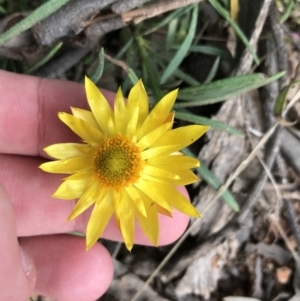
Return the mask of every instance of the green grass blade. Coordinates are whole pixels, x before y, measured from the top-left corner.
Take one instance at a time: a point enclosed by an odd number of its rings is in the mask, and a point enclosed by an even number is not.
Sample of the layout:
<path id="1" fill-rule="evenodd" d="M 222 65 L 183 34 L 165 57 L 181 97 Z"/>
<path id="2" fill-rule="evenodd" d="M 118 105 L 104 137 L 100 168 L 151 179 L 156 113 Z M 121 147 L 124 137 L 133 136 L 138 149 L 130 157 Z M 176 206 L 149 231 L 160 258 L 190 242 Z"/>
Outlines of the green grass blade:
<path id="1" fill-rule="evenodd" d="M 129 68 L 128 72 L 128 76 L 132 84 L 135 85 L 138 81 L 139 79 L 133 69 Z"/>
<path id="2" fill-rule="evenodd" d="M 200 177 L 206 182 L 215 190 L 217 191 L 222 185 L 221 181 L 202 163 L 201 162 L 201 166 L 196 168 L 197 171 Z M 230 192 L 230 191 L 226 189 L 221 196 L 223 199 L 230 207 L 233 211 L 238 212 L 240 208 L 234 197 Z M 182 150 L 182 151 L 185 155 L 197 158 L 190 150 L 186 148 L 186 149 Z"/>
<path id="3" fill-rule="evenodd" d="M 178 9 L 171 13 L 166 17 L 152 27 L 145 31 L 146 32 L 141 33 L 142 36 L 144 36 L 154 32 L 160 28 L 170 23 L 173 19 L 178 18 L 182 15 L 188 12 L 192 9 L 192 6 L 188 6 L 183 8 Z"/>
<path id="4" fill-rule="evenodd" d="M 90 77 L 91 80 L 95 83 L 97 83 L 100 79 L 102 76 L 104 68 L 105 63 L 104 56 L 104 49 L 103 46 L 99 52 L 98 57 L 98 63 L 96 68 L 94 72 Z"/>
<path id="5" fill-rule="evenodd" d="M 267 78 L 264 74 L 259 73 L 240 76 L 225 79 L 203 84 L 199 86 L 182 89 L 179 91 L 178 98 L 179 100 L 183 100 L 186 102 L 179 103 L 177 102 L 174 107 L 177 108 L 196 106 L 211 104 L 223 101 L 234 95 L 244 93 L 268 84 L 274 81 L 283 76 L 286 72 L 280 72 L 271 77 Z"/>
<path id="6" fill-rule="evenodd" d="M 59 9 L 68 2 L 71 0 L 49 0 L 36 9 L 29 15 L 23 19 L 15 25 L 0 35 L 0 46 L 4 45 L 5 43 L 21 33 L 29 29 Z"/>
<path id="7" fill-rule="evenodd" d="M 204 81 L 204 83 L 208 83 L 212 81 L 216 75 L 216 74 L 218 70 L 220 61 L 220 57 L 217 57 L 209 73 Z"/>
<path id="8" fill-rule="evenodd" d="M 118 53 L 115 58 L 117 59 L 121 59 L 121 58 L 127 51 L 132 44 L 134 40 L 134 38 L 130 38 L 127 42 L 121 49 Z"/>
<path id="9" fill-rule="evenodd" d="M 197 86 L 201 84 L 195 79 L 191 76 L 187 74 L 181 70 L 179 69 L 177 69 L 174 73 L 175 76 L 185 82 L 191 86 Z"/>
<path id="10" fill-rule="evenodd" d="M 168 25 L 168 29 L 166 39 L 166 45 L 165 43 L 166 52 L 169 52 L 172 47 L 173 44 L 175 40 L 175 37 L 176 35 L 179 22 L 180 22 L 178 18 L 174 18 Z"/>
<path id="11" fill-rule="evenodd" d="M 8 13 L 6 11 L 0 4 L 0 13 L 4 14 L 4 15 Z"/>
<path id="12" fill-rule="evenodd" d="M 159 76 L 156 69 L 153 64 L 149 58 L 149 56 L 147 53 L 145 48 L 146 42 L 142 37 L 136 37 L 136 39 L 141 57 L 142 59 L 143 67 L 149 79 L 149 84 L 152 90 L 155 100 L 155 101 L 159 101 L 162 98 L 163 94 L 160 88 L 159 81 Z"/>
<path id="13" fill-rule="evenodd" d="M 231 64 L 233 64 L 234 60 L 232 56 L 227 52 L 222 49 L 216 47 L 203 45 L 191 45 L 189 49 L 190 52 L 202 53 L 203 54 L 215 56 L 219 56 L 220 57 Z M 179 49 L 180 46 L 179 45 L 175 45 L 171 47 L 174 49 Z"/>
<path id="14" fill-rule="evenodd" d="M 273 112 L 275 116 L 279 117 L 283 114 L 282 113 L 286 106 L 287 98 L 289 92 L 291 88 L 300 83 L 300 80 L 295 80 L 297 81 L 292 81 L 289 85 L 285 86 L 280 92 L 275 102 L 274 109 L 273 107 Z"/>
<path id="15" fill-rule="evenodd" d="M 32 73 L 48 62 L 52 57 L 56 54 L 63 44 L 61 41 L 60 43 L 59 43 L 51 49 L 48 53 L 42 60 L 37 63 L 26 72 L 27 74 L 31 74 Z"/>
<path id="16" fill-rule="evenodd" d="M 192 15 L 190 25 L 188 32 L 188 33 L 182 44 L 168 65 L 161 77 L 160 83 L 162 84 L 166 82 L 166 81 L 174 72 L 179 66 L 185 57 L 190 47 L 195 36 L 198 16 L 198 5 L 193 5 Z"/>
<path id="17" fill-rule="evenodd" d="M 290 0 L 288 4 L 285 8 L 284 14 L 282 15 L 280 19 L 280 23 L 283 24 L 290 16 L 292 12 L 295 7 L 296 3 L 295 5 L 294 0 Z"/>
<path id="18" fill-rule="evenodd" d="M 247 38 L 237 24 L 231 19 L 230 15 L 227 10 L 223 8 L 217 0 L 209 0 L 209 1 L 211 4 L 217 11 L 231 26 L 235 31 L 236 33 L 243 42 L 252 56 L 256 64 L 259 65 L 260 63 L 259 59 L 257 55 L 252 47 L 249 42 Z"/>
<path id="19" fill-rule="evenodd" d="M 178 119 L 186 121 L 193 123 L 211 126 L 211 127 L 219 130 L 226 131 L 231 134 L 239 137 L 243 137 L 244 136 L 242 132 L 241 132 L 235 128 L 228 125 L 222 122 L 193 114 L 192 113 L 180 112 L 176 111 L 175 116 Z"/>

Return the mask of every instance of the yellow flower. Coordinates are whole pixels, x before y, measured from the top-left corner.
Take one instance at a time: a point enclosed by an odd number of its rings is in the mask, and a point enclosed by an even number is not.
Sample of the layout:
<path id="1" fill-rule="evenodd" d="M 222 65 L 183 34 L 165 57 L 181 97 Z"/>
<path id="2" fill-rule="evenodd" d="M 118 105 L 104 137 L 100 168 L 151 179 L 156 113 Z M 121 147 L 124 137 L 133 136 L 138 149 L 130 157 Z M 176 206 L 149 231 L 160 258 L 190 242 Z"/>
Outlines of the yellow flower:
<path id="1" fill-rule="evenodd" d="M 134 241 L 135 217 L 146 235 L 153 244 L 157 245 L 159 232 L 158 213 L 171 216 L 173 208 L 193 217 L 201 217 L 198 212 L 183 195 L 176 190 L 176 186 L 190 184 L 200 180 L 189 170 L 200 165 L 198 160 L 183 155 L 177 151 L 192 143 L 207 131 L 208 126 L 193 125 L 172 129 L 174 112 L 170 112 L 177 96 L 177 90 L 170 92 L 160 100 L 149 114 L 148 107 L 148 98 L 141 79 L 131 90 L 127 102 L 124 101 L 121 89 L 117 91 L 113 110 L 98 88 L 86 76 L 85 81 L 85 87 L 87 98 L 91 111 L 71 107 L 73 115 L 61 112 L 57 116 L 82 139 L 83 143 L 65 143 L 55 144 L 45 148 L 45 152 L 57 160 L 45 163 L 39 167 L 43 170 L 52 173 L 69 174 L 52 197 L 69 200 L 79 199 L 74 208 L 68 220 L 74 219 L 88 208 L 94 205 L 86 230 L 86 245 L 87 249 L 91 248 L 101 235 L 113 215 L 128 250 L 132 249 Z"/>

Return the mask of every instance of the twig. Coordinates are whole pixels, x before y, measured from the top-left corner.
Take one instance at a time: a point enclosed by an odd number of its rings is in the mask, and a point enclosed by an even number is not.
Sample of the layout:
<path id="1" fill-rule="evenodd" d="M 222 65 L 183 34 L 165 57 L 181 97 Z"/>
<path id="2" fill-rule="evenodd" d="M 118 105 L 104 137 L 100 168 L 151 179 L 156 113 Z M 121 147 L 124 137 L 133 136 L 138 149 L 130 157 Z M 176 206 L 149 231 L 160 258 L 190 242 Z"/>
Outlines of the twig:
<path id="1" fill-rule="evenodd" d="M 116 65 L 120 67 L 127 73 L 129 72 L 129 66 L 124 62 L 120 60 L 115 59 L 110 56 L 106 54 L 104 54 L 105 59 Z"/>
<path id="2" fill-rule="evenodd" d="M 270 8 L 269 16 L 270 20 L 271 29 L 276 47 L 278 50 L 276 53 L 277 58 L 278 70 L 287 70 L 287 59 L 284 42 L 283 41 L 283 33 L 279 25 L 278 28 L 279 21 L 279 17 L 274 4 Z M 265 184 L 267 177 L 267 173 L 263 170 L 260 174 L 254 186 L 251 191 L 239 217 L 239 222 L 243 222 L 256 202 L 257 198 Z M 266 166 L 271 169 L 278 153 L 280 137 L 282 131 L 282 127 L 279 127 L 279 122 L 277 121 L 273 127 L 271 127 L 275 129 L 274 134 L 272 138 L 267 146 L 265 158 L 266 158 Z M 287 80 L 286 76 L 285 76 L 279 80 L 279 90 L 282 90 L 285 85 Z M 287 106 L 282 116 L 286 116 L 287 112 L 290 110 L 291 106 Z"/>
<path id="3" fill-rule="evenodd" d="M 285 243 L 287 247 L 293 256 L 298 266 L 300 266 L 300 257 L 296 251 L 295 252 L 294 247 L 293 245 L 288 238 L 286 234 L 280 224 L 278 220 L 278 217 L 274 215 L 270 215 L 269 219 L 270 219 L 271 222 L 277 229 Z"/>
<path id="4" fill-rule="evenodd" d="M 289 223 L 290 223 L 291 229 L 296 240 L 298 247 L 298 254 L 300 258 L 300 230 L 297 222 L 297 218 L 293 207 L 290 201 L 284 198 L 283 201 L 284 206 L 286 210 Z"/>
<path id="5" fill-rule="evenodd" d="M 123 21 L 127 23 L 132 21 L 135 25 L 149 18 L 151 18 L 162 14 L 169 11 L 182 7 L 192 4 L 200 2 L 204 0 L 164 0 L 166 1 L 161 1 L 149 6 L 144 7 L 128 12 L 124 13 L 122 16 Z"/>

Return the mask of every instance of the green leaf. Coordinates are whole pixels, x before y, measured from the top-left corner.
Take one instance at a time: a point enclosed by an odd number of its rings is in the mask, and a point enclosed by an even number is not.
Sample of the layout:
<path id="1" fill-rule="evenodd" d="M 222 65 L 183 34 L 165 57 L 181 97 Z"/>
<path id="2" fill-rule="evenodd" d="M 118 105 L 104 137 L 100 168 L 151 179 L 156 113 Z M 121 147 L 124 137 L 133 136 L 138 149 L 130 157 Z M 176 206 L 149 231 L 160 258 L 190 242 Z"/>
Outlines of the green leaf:
<path id="1" fill-rule="evenodd" d="M 215 56 L 219 56 L 228 62 L 232 64 L 234 61 L 234 60 L 230 53 L 225 51 L 222 49 L 216 47 L 203 45 L 191 45 L 189 49 L 190 52 L 202 53 L 203 54 Z M 180 46 L 179 45 L 175 45 L 171 47 L 174 49 L 179 49 Z"/>
<path id="2" fill-rule="evenodd" d="M 182 71 L 183 70 L 178 69 L 174 72 L 174 76 L 175 76 L 183 81 L 187 83 L 191 86 L 197 86 L 201 84 L 195 79 L 191 76 Z"/>
<path id="3" fill-rule="evenodd" d="M 0 5 L 0 13 L 5 14 L 7 14 L 6 10 Z"/>
<path id="4" fill-rule="evenodd" d="M 168 15 L 163 19 L 159 22 L 158 22 L 153 26 L 141 34 L 142 36 L 147 35 L 156 31 L 160 28 L 170 23 L 173 19 L 178 18 L 182 15 L 186 13 L 192 9 L 192 6 L 186 6 L 188 7 L 181 8 L 176 10 Z"/>
<path id="5" fill-rule="evenodd" d="M 133 36 L 132 38 L 129 39 L 126 44 L 122 47 L 118 53 L 115 58 L 117 59 L 121 59 L 121 58 L 126 52 L 129 48 L 133 42 L 134 40 Z"/>
<path id="6" fill-rule="evenodd" d="M 213 189 L 217 191 L 222 185 L 221 181 L 202 163 L 201 162 L 201 166 L 196 168 L 197 171 L 202 179 L 210 185 Z M 226 189 L 221 195 L 223 199 L 230 207 L 233 211 L 238 212 L 240 208 L 234 197 L 230 192 L 230 191 Z M 186 149 L 182 150 L 182 151 L 185 155 L 197 158 L 190 150 L 186 148 Z"/>
<path id="7" fill-rule="evenodd" d="M 60 43 L 59 43 L 53 47 L 43 59 L 37 63 L 26 72 L 27 74 L 31 74 L 32 73 L 48 62 L 52 57 L 56 54 L 63 44 L 61 41 Z"/>
<path id="8" fill-rule="evenodd" d="M 268 78 L 263 74 L 259 73 L 233 77 L 204 84 L 194 87 L 185 88 L 180 90 L 178 95 L 178 99 L 186 102 L 180 103 L 176 103 L 174 107 L 178 108 L 196 106 L 211 104 L 226 100 L 232 96 L 244 93 L 268 84 L 274 81 L 283 76 L 286 72 L 280 72 L 273 76 Z"/>
<path id="9" fill-rule="evenodd" d="M 239 131 L 235 128 L 228 125 L 222 122 L 214 120 L 204 117 L 196 115 L 191 113 L 181 112 L 176 112 L 175 115 L 176 118 L 182 120 L 187 121 L 193 123 L 211 126 L 211 127 L 219 130 L 226 131 L 229 133 L 239 137 L 244 137 L 243 133 Z"/>
<path id="10" fill-rule="evenodd" d="M 178 26 L 179 22 L 180 22 L 178 18 L 174 18 L 168 25 L 168 29 L 166 38 L 166 42 L 165 47 L 167 52 L 169 52 L 174 42 L 177 31 Z"/>
<path id="11" fill-rule="evenodd" d="M 290 0 L 288 4 L 287 5 L 287 6 L 283 3 L 286 7 L 285 6 L 285 10 L 283 14 L 280 19 L 280 23 L 282 24 L 288 19 L 296 5 L 294 2 L 294 0 Z"/>
<path id="12" fill-rule="evenodd" d="M 296 80 L 298 81 L 294 81 L 290 84 L 284 87 L 276 99 L 273 111 L 275 116 L 281 116 L 282 112 L 285 108 L 286 104 L 287 96 L 289 92 L 290 88 L 291 88 L 295 85 L 300 83 L 300 80 Z"/>
<path id="13" fill-rule="evenodd" d="M 220 61 L 220 57 L 217 57 L 209 73 L 204 81 L 204 83 L 208 83 L 212 81 L 214 77 L 215 77 L 218 70 Z"/>
<path id="14" fill-rule="evenodd" d="M 161 77 L 160 83 L 162 84 L 166 82 L 166 81 L 174 72 L 179 66 L 185 57 L 188 52 L 194 38 L 196 32 L 196 28 L 198 16 L 198 5 L 193 5 L 194 7 L 192 11 L 192 16 L 188 33 L 186 37 L 178 50 L 171 60 Z"/>
<path id="15" fill-rule="evenodd" d="M 68 2 L 71 0 L 49 0 L 36 9 L 29 15 L 0 35 L 0 46 L 4 45 L 7 42 L 16 36 L 25 31 L 29 29 L 59 9 Z"/>
<path id="16" fill-rule="evenodd" d="M 231 26 L 235 31 L 236 33 L 243 42 L 252 56 L 257 65 L 259 65 L 259 59 L 257 55 L 252 47 L 249 42 L 247 38 L 239 27 L 232 19 L 230 16 L 230 15 L 227 10 L 223 8 L 217 0 L 209 0 L 209 1 L 211 4 L 217 11 Z"/>
<path id="17" fill-rule="evenodd" d="M 132 84 L 135 85 L 138 81 L 139 79 L 133 69 L 129 68 L 128 72 L 128 76 Z"/>
<path id="18" fill-rule="evenodd" d="M 141 37 L 136 37 L 137 45 L 138 43 L 139 50 L 142 60 L 144 69 L 149 78 L 149 84 L 151 88 L 154 95 L 156 101 L 158 101 L 162 98 L 163 94 L 160 88 L 159 81 L 158 82 L 159 77 L 157 71 L 154 67 L 149 55 L 147 55 L 147 53 L 145 49 L 145 45 L 146 41 Z"/>
<path id="19" fill-rule="evenodd" d="M 98 57 L 98 63 L 96 68 L 94 72 L 90 77 L 91 80 L 95 83 L 97 83 L 100 79 L 102 76 L 104 68 L 104 48 L 102 47 L 99 52 Z"/>

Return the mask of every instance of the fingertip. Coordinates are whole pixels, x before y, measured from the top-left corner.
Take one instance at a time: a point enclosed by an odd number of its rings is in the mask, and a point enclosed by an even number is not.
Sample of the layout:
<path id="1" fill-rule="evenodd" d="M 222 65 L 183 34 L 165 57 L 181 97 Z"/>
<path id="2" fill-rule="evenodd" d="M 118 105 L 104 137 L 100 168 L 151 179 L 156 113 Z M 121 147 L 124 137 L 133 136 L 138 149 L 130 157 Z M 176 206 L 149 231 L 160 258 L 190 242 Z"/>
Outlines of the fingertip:
<path id="1" fill-rule="evenodd" d="M 16 229 L 15 219 L 12 206 L 8 196 L 0 182 L 0 259 L 0 288 L 1 300 L 27 300 L 32 293 L 35 284 L 36 276 L 35 266 L 31 258 L 27 254 L 23 252 L 18 243 Z"/>
<path id="2" fill-rule="evenodd" d="M 50 297 L 56 300 L 89 301 L 93 301 L 103 295 L 108 288 L 113 278 L 113 267 L 112 260 L 107 250 L 100 244 L 95 244 L 87 253 L 85 247 L 85 239 L 69 235 L 54 235 L 52 236 L 45 236 L 25 238 L 21 240 L 22 245 L 25 249 L 32 257 L 35 263 L 37 271 L 37 278 L 35 291 L 39 294 Z"/>

